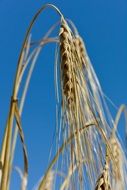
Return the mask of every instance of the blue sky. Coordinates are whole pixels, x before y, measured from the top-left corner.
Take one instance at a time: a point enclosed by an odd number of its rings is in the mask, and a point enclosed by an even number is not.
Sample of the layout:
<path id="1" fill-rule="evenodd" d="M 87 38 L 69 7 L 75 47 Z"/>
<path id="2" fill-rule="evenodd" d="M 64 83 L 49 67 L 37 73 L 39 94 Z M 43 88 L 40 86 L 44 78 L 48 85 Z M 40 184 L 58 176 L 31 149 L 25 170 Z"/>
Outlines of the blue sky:
<path id="1" fill-rule="evenodd" d="M 55 4 L 62 12 L 66 17 L 71 19 L 76 25 L 85 42 L 88 53 L 96 72 L 102 86 L 102 88 L 105 93 L 118 107 L 123 103 L 127 104 L 127 0 L 79 0 L 78 1 L 74 0 L 55 0 L 49 2 Z M 42 175 L 46 168 L 51 141 L 55 125 L 55 100 L 53 68 L 54 60 L 54 45 L 47 45 L 44 49 L 39 58 L 38 63 L 33 74 L 25 105 L 22 120 L 25 137 L 28 149 L 30 167 L 29 172 L 30 172 L 28 189 L 31 189 Z M 12 90 L 13 83 L 16 70 L 17 61 L 24 36 L 27 28 L 31 19 L 36 12 L 47 1 L 21 0 L 23 1 L 11 0 L 0 0 L 0 130 L 0 140 L 3 133 L 9 107 L 9 102 Z M 55 12 L 51 10 L 46 10 L 39 18 L 33 30 L 34 37 L 37 39 L 45 33 L 49 26 L 58 20 L 59 18 Z M 15 165 L 21 165 L 22 160 L 21 147 L 20 142 L 18 142 L 15 161 Z M 13 179 L 12 189 L 15 189 L 19 183 L 19 178 L 17 174 L 15 181 Z M 124 131 L 121 124 L 120 133 Z M 15 171 L 13 175 L 15 177 Z"/>

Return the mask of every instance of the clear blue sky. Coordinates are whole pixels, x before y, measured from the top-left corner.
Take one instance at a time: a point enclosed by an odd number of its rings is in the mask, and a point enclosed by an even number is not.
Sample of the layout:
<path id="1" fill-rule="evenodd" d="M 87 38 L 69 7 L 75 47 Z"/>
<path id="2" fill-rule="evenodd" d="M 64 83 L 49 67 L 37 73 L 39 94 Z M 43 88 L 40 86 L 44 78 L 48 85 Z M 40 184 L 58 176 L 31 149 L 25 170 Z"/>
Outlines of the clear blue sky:
<path id="1" fill-rule="evenodd" d="M 121 103 L 127 103 L 127 1 L 125 0 L 76 0 L 55 0 L 49 2 L 55 4 L 62 12 L 66 17 L 71 19 L 76 25 L 81 35 L 85 41 L 88 53 L 100 81 L 103 90 L 108 97 L 119 107 Z M 51 141 L 55 125 L 55 97 L 53 77 L 54 47 L 56 46 L 47 45 L 40 56 L 32 78 L 25 105 L 22 121 L 29 157 L 29 182 L 28 189 L 32 189 L 34 185 L 42 175 L 46 168 Z M 13 81 L 20 49 L 28 25 L 32 17 L 41 6 L 48 1 L 23 0 L 19 1 L 15 0 L 0 0 L 0 143 L 8 112 L 10 96 L 11 96 Z M 41 15 L 33 30 L 35 39 L 38 38 L 45 33 L 51 23 L 53 23 L 59 19 L 55 12 L 51 10 L 46 10 L 44 14 Z M 19 142 L 18 143 L 15 161 L 15 165 L 21 165 L 22 161 L 21 146 Z M 13 183 L 11 189 L 16 190 L 19 183 L 19 176 L 14 172 L 13 176 L 17 176 Z M 123 130 L 121 126 L 120 130 L 121 134 Z"/>

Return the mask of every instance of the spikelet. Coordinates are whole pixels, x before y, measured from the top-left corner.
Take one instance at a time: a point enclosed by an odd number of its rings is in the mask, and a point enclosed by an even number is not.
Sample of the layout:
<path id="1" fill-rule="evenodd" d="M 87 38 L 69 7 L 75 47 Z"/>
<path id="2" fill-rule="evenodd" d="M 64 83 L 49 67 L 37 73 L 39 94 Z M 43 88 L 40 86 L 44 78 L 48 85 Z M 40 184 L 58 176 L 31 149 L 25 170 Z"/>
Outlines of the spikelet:
<path id="1" fill-rule="evenodd" d="M 84 66 L 87 64 L 86 57 L 86 51 L 84 43 L 82 38 L 78 35 L 74 38 L 74 45 L 80 60 Z"/>
<path id="2" fill-rule="evenodd" d="M 110 140 L 111 147 L 112 149 L 112 153 L 114 157 L 113 167 L 113 171 L 114 175 L 116 181 L 121 180 L 122 180 L 123 174 L 122 169 L 123 171 L 122 166 L 122 154 L 120 144 L 118 143 L 116 138 L 114 137 L 113 136 Z"/>
<path id="3" fill-rule="evenodd" d="M 74 101 L 75 97 L 74 80 L 74 64 L 75 60 L 74 53 L 74 47 L 72 34 L 69 27 L 68 26 L 66 22 L 63 22 L 61 26 L 59 37 L 60 39 L 60 49 L 61 63 L 61 67 L 63 83 L 63 91 L 67 101 L 68 106 L 72 108 L 73 105 L 75 100 Z"/>
<path id="4" fill-rule="evenodd" d="M 124 157 L 124 153 L 122 147 L 120 143 L 117 139 L 116 136 L 112 136 L 110 139 L 110 143 L 112 151 L 113 156 L 114 158 L 114 162 L 112 162 L 112 185 L 113 189 L 118 190 L 122 190 L 126 189 L 127 185 L 126 176 L 127 167 L 126 169 L 126 158 Z"/>
<path id="5" fill-rule="evenodd" d="M 63 83 L 63 92 L 66 98 L 68 105 L 71 106 L 73 104 L 74 100 L 74 92 L 73 79 L 72 72 L 73 68 L 72 57 L 72 52 L 71 54 L 72 48 L 71 49 L 72 42 L 72 38 L 71 33 L 69 29 L 67 24 L 66 23 L 62 23 L 59 36 L 60 40 L 60 46 L 61 62 L 61 67 Z"/>
<path id="6" fill-rule="evenodd" d="M 100 177 L 98 179 L 96 183 L 96 185 L 95 190 L 111 190 L 111 187 L 109 181 L 109 170 L 108 172 L 109 168 L 107 163 L 106 163 L 102 173 Z"/>

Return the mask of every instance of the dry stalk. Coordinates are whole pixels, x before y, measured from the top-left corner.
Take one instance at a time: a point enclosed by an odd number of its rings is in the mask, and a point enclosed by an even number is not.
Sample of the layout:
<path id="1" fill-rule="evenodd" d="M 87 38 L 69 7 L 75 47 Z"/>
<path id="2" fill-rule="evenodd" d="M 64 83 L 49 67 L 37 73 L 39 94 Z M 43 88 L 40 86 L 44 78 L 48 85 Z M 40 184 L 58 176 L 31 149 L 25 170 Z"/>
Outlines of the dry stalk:
<path id="1" fill-rule="evenodd" d="M 41 190 L 43 186 L 43 184 L 44 184 L 47 177 L 47 176 L 54 166 L 59 158 L 60 154 L 65 150 L 65 147 L 69 145 L 69 143 L 70 145 L 72 141 L 75 137 L 76 135 L 77 137 L 78 132 L 77 130 L 72 134 L 70 136 L 62 145 L 58 150 L 55 156 L 49 166 L 43 178 L 40 183 L 38 190 Z M 79 133 L 83 134 L 87 129 L 88 128 L 91 126 L 95 126 L 97 124 L 93 123 L 89 123 L 87 124 L 81 129 L 80 129 Z"/>
<path id="2" fill-rule="evenodd" d="M 10 162 L 11 154 L 10 156 L 11 150 L 12 133 L 13 125 L 15 110 L 15 106 L 13 102 L 13 100 L 10 105 L 10 109 L 9 113 L 6 127 L 2 145 L 0 160 L 2 163 L 2 168 L 3 168 L 2 172 L 1 185 L 0 183 L 1 190 L 7 190 L 9 185 L 8 186 L 10 179 Z M 18 61 L 18 64 L 15 78 L 14 85 L 13 89 L 12 98 L 14 101 L 17 100 L 18 91 L 19 87 L 19 78 L 22 72 L 22 62 L 24 55 L 24 49 L 25 51 L 27 41 L 32 28 L 39 15 L 47 8 L 50 8 L 54 9 L 62 18 L 63 16 L 59 10 L 58 8 L 51 4 L 45 4 L 45 5 L 40 8 L 42 9 L 39 9 L 33 18 L 30 24 L 26 33 L 25 37 L 21 50 Z"/>
<path id="3" fill-rule="evenodd" d="M 45 179 L 45 183 L 44 181 L 43 185 L 40 190 L 52 190 L 53 188 L 54 177 L 54 173 L 51 169 Z"/>

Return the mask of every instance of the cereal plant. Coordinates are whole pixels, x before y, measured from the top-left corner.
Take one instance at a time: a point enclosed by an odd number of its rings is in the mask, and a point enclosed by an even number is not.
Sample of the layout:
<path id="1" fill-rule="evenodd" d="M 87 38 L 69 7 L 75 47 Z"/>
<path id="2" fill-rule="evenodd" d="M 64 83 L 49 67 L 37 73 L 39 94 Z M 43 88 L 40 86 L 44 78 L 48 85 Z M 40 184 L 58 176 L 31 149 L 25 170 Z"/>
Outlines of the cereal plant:
<path id="1" fill-rule="evenodd" d="M 25 143 L 25 138 L 27 138 L 23 132 L 22 125 L 22 115 L 24 103 L 31 77 L 33 71 L 39 55 L 47 43 L 56 43 L 56 53 L 54 66 L 55 70 L 54 78 L 57 103 L 57 111 L 59 108 L 59 117 L 57 118 L 56 135 L 56 145 L 57 152 L 53 151 L 52 153 L 54 157 L 51 161 L 47 169 L 35 187 L 38 190 L 121 190 L 126 190 L 127 186 L 127 174 L 126 151 L 123 143 L 119 136 L 117 128 L 122 111 L 127 115 L 126 106 L 121 106 L 115 119 L 113 119 L 109 109 L 105 100 L 105 96 L 102 90 L 87 53 L 84 42 L 73 22 L 65 18 L 58 8 L 51 4 L 46 4 L 35 14 L 27 30 L 19 57 L 13 88 L 8 116 L 5 130 L 2 142 L 0 154 L 0 190 L 9 190 L 10 186 L 11 176 L 13 168 L 13 161 L 15 154 L 15 149 L 18 133 L 21 141 L 24 161 L 24 166 L 23 170 L 19 168 L 15 169 L 20 173 L 21 181 L 21 186 L 16 189 L 26 190 L 27 188 L 29 172 L 29 160 L 27 146 Z M 53 9 L 59 16 L 59 21 L 54 24 L 41 39 L 37 41 L 32 38 L 32 29 L 39 16 L 47 8 Z M 18 95 L 22 82 L 23 76 L 27 71 L 24 87 L 22 90 L 22 95 L 20 99 L 18 99 Z M 59 28 L 55 36 L 51 35 L 57 26 Z"/>

